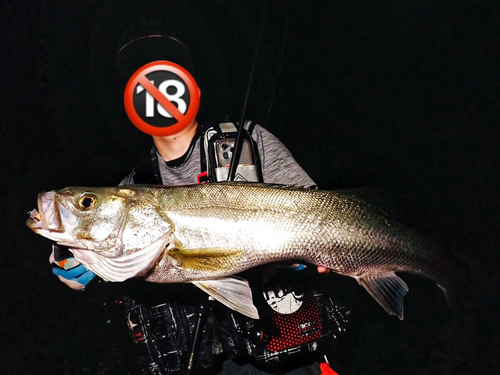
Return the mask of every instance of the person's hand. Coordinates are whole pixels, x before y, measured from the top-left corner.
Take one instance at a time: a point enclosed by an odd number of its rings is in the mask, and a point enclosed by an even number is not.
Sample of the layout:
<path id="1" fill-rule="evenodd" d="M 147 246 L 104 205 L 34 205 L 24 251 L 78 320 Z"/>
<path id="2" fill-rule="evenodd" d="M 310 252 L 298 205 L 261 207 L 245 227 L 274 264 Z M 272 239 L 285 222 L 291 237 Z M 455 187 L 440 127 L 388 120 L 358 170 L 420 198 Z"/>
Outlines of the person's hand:
<path id="1" fill-rule="evenodd" d="M 53 243 L 52 252 L 49 258 L 50 264 L 51 262 L 53 274 L 57 276 L 59 280 L 71 288 L 71 289 L 83 291 L 89 282 L 96 276 L 93 272 L 88 270 L 76 260 L 70 251 L 63 247 Z"/>
<path id="2" fill-rule="evenodd" d="M 320 273 L 329 273 L 330 271 L 331 270 L 323 266 L 317 266 L 317 272 Z"/>

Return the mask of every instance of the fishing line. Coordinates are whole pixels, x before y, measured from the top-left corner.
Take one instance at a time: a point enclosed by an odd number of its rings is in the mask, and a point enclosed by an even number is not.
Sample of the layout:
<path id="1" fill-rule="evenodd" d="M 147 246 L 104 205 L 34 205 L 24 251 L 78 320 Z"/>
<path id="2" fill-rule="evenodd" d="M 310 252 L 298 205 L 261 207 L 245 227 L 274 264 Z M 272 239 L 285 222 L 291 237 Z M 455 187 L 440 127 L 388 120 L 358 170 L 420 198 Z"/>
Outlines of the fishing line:
<path id="1" fill-rule="evenodd" d="M 266 0 L 264 6 L 264 7 L 259 33 L 251 67 L 250 74 L 242 110 L 239 126 L 229 170 L 227 180 L 232 182 L 234 179 L 236 170 L 239 163 L 240 156 L 242 147 L 242 131 L 244 127 L 244 120 L 250 92 L 256 66 L 258 54 L 259 47 L 261 43 L 262 37 L 264 30 L 265 22 L 267 17 L 269 5 L 269 0 Z"/>
<path id="2" fill-rule="evenodd" d="M 265 121 L 262 125 L 263 127 L 267 127 L 267 125 L 271 112 L 278 84 L 279 78 L 281 71 L 284 58 L 284 54 L 286 45 L 287 35 L 288 31 L 289 19 L 290 2 L 287 2 L 286 15 L 284 35 L 283 40 L 279 63 L 278 65 L 278 69 L 276 78 L 268 111 Z"/>

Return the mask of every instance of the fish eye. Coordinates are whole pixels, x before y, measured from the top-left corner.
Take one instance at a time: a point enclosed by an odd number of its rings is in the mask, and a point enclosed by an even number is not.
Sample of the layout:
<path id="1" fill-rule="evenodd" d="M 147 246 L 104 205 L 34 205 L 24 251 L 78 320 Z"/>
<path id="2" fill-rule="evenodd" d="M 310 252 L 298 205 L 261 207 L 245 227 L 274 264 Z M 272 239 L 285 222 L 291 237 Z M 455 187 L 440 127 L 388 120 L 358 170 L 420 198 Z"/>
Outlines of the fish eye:
<path id="1" fill-rule="evenodd" d="M 97 197 L 94 195 L 90 194 L 86 194 L 81 197 L 80 198 L 78 203 L 79 203 L 80 208 L 85 209 L 83 210 L 88 210 L 94 207 L 97 203 Z"/>

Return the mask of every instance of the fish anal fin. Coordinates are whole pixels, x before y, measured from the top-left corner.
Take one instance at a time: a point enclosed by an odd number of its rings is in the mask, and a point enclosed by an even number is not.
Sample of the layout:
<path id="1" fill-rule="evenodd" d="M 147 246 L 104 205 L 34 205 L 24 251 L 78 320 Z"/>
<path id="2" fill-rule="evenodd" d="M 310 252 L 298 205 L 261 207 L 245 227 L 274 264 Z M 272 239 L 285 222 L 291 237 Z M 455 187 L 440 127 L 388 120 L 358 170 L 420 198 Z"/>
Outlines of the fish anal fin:
<path id="1" fill-rule="evenodd" d="M 368 275 L 357 279 L 358 283 L 363 286 L 374 299 L 391 315 L 396 315 L 399 319 L 403 320 L 404 315 L 403 312 L 403 305 L 404 297 L 409 290 L 405 282 L 393 272 L 388 272 L 388 273 Z"/>
<path id="2" fill-rule="evenodd" d="M 244 253 L 243 251 L 235 249 L 210 248 L 208 249 L 191 249 L 187 250 L 179 249 L 174 249 L 167 252 L 166 255 L 172 257 L 176 266 L 181 267 L 181 268 L 194 270 L 202 272 L 219 271 L 231 268 L 232 265 L 239 264 L 243 261 L 242 257 Z"/>
<path id="3" fill-rule="evenodd" d="M 252 293 L 247 280 L 237 277 L 225 277 L 211 280 L 195 281 L 191 282 L 218 301 L 231 309 L 251 318 L 255 319 L 259 319 L 258 311 L 257 310 L 253 303 Z"/>

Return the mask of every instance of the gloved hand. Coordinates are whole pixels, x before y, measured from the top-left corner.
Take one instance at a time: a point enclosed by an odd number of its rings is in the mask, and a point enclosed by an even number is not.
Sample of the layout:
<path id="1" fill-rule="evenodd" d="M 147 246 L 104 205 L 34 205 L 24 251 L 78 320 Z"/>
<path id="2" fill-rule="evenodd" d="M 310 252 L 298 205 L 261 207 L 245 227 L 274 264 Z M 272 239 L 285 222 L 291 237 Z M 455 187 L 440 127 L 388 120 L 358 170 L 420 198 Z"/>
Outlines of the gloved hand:
<path id="1" fill-rule="evenodd" d="M 96 276 L 93 272 L 88 270 L 74 258 L 71 252 L 64 247 L 53 243 L 52 252 L 49 258 L 49 261 L 52 266 L 52 272 L 64 283 L 72 289 L 83 291 L 89 282 Z"/>

